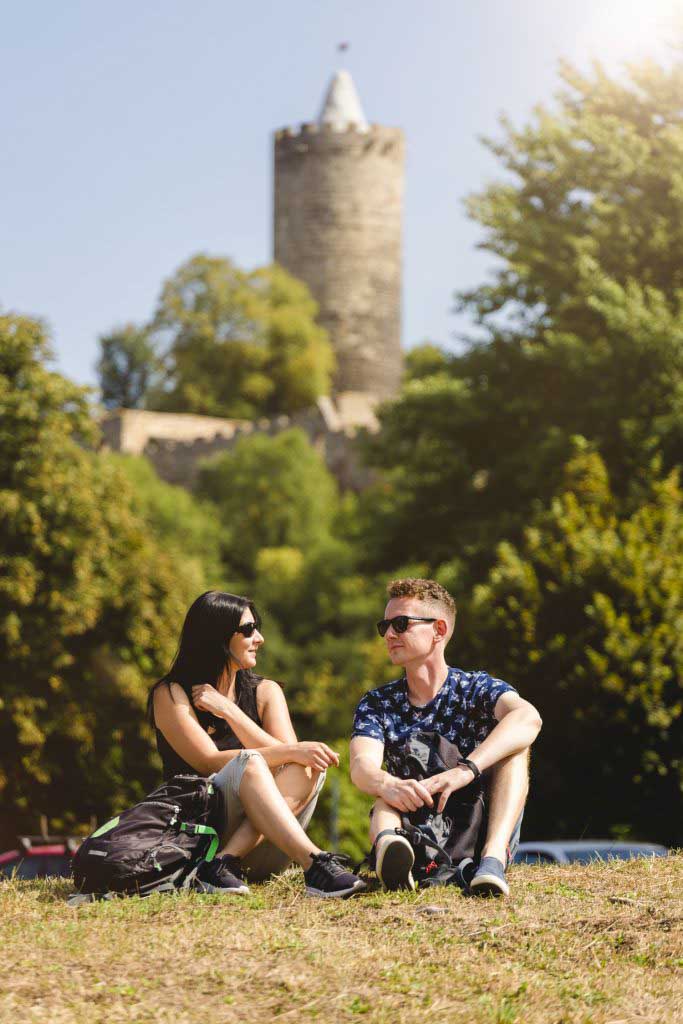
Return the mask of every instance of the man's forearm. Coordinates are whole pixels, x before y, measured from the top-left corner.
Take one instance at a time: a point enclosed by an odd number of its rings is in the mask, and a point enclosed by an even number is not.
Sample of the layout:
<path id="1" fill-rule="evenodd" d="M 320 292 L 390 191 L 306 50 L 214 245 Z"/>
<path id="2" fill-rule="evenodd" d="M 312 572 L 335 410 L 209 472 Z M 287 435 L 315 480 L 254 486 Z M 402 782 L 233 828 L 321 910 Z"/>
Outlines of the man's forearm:
<path id="1" fill-rule="evenodd" d="M 363 792 L 374 797 L 381 796 L 381 792 L 389 776 L 387 772 L 363 757 L 359 757 L 352 760 L 350 768 L 350 774 L 353 784 Z"/>
<path id="2" fill-rule="evenodd" d="M 531 746 L 540 731 L 541 719 L 535 709 L 520 708 L 508 712 L 496 726 L 485 740 L 470 753 L 469 757 L 482 772 L 507 757 L 519 753 Z"/>

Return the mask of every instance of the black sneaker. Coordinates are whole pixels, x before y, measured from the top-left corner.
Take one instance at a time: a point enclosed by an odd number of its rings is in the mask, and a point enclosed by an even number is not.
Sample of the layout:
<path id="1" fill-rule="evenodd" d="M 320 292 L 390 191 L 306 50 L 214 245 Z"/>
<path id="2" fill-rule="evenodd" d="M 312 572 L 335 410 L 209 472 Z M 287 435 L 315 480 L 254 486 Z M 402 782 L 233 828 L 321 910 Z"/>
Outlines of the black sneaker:
<path id="1" fill-rule="evenodd" d="M 199 868 L 195 877 L 194 886 L 198 891 L 211 894 L 232 895 L 249 893 L 249 889 L 244 880 L 240 859 L 227 854 L 208 862 L 204 861 Z"/>
<path id="2" fill-rule="evenodd" d="M 312 864 L 304 873 L 306 895 L 325 898 L 345 898 L 365 890 L 367 886 L 364 881 L 347 869 L 350 858 L 328 852 L 322 852 L 312 856 Z"/>
<path id="3" fill-rule="evenodd" d="M 415 889 L 415 884 L 412 873 L 415 856 L 412 845 L 405 836 L 398 834 L 394 828 L 379 833 L 373 846 L 372 861 L 375 871 L 385 890 L 392 891 L 406 889 L 411 891 Z M 380 838 L 386 841 L 378 845 Z"/>

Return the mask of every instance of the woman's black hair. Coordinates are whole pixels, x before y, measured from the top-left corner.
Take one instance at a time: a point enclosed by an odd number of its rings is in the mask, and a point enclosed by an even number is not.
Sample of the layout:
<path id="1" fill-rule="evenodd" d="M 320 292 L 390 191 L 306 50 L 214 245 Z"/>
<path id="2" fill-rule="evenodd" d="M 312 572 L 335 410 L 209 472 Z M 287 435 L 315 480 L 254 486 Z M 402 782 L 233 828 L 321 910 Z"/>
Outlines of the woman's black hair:
<path id="1" fill-rule="evenodd" d="M 249 598 L 218 591 L 207 591 L 195 600 L 188 611 L 181 632 L 177 651 L 169 671 L 151 687 L 147 704 L 147 711 L 150 722 L 154 724 L 154 693 L 159 686 L 166 685 L 171 693 L 171 682 L 180 685 L 192 704 L 192 687 L 201 684 L 217 685 L 231 656 L 229 650 L 230 642 L 238 627 L 245 609 L 249 608 L 259 628 L 261 619 L 253 603 Z M 237 671 L 235 700 L 238 705 L 242 704 L 248 690 L 254 688 L 262 678 L 249 670 L 241 669 Z M 209 713 L 195 710 L 200 723 L 205 725 L 212 717 Z"/>

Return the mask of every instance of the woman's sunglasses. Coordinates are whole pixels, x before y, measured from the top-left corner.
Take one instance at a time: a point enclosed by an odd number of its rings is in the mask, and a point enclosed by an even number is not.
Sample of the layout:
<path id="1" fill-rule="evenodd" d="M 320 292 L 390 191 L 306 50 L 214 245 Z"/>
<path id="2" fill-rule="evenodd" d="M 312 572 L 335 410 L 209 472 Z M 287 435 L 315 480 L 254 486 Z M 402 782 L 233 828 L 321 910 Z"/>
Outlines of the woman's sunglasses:
<path id="1" fill-rule="evenodd" d="M 384 637 L 390 627 L 393 627 L 395 634 L 405 633 L 408 628 L 410 621 L 431 622 L 438 621 L 434 618 L 428 618 L 402 615 L 398 615 L 391 619 L 383 619 L 377 623 L 377 628 L 380 636 Z"/>
<path id="2" fill-rule="evenodd" d="M 246 638 L 250 638 L 255 631 L 259 629 L 260 623 L 253 621 L 239 625 L 234 632 L 240 633 Z"/>

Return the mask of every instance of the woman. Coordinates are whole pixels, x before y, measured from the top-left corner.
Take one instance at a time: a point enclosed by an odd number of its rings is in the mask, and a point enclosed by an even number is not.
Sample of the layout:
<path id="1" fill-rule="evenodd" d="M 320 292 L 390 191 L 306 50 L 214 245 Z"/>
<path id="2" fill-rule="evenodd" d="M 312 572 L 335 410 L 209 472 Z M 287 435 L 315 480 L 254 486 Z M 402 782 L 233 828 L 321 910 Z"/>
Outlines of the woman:
<path id="1" fill-rule="evenodd" d="M 342 898 L 365 888 L 365 884 L 341 865 L 339 858 L 314 846 L 304 831 L 310 820 L 328 767 L 339 763 L 338 755 L 322 742 L 297 742 L 284 695 L 277 683 L 254 674 L 258 650 L 264 641 L 256 608 L 247 598 L 211 590 L 200 596 L 188 611 L 181 634 L 178 651 L 169 672 L 150 691 L 148 709 L 154 725 L 165 778 L 182 773 L 210 776 L 223 793 L 227 818 L 221 853 L 211 862 L 202 864 L 197 874 L 197 886 L 204 892 L 230 894 L 249 892 L 243 877 L 247 868 L 256 881 L 283 869 L 292 859 L 303 867 L 307 895 Z"/>

